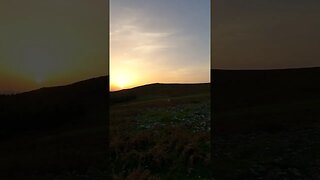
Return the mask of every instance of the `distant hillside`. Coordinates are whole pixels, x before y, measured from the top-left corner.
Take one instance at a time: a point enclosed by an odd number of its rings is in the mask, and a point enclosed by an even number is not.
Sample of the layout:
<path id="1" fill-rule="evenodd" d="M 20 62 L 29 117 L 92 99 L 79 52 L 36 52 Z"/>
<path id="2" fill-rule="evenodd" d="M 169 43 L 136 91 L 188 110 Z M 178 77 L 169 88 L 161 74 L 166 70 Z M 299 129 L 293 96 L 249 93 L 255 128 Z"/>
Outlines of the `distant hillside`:
<path id="1" fill-rule="evenodd" d="M 0 96 L 0 121 L 2 124 L 0 128 L 0 133 L 4 135 L 10 132 L 39 131 L 45 131 L 49 129 L 61 128 L 66 125 L 71 126 L 82 124 L 87 124 L 87 125 L 96 121 L 96 119 L 90 119 L 94 111 L 103 112 L 107 112 L 108 78 L 109 77 L 105 76 L 86 80 L 64 86 L 43 88 L 36 90 L 14 95 L 4 95 Z M 102 108 L 106 109 L 102 111 L 97 110 Z"/>
<path id="2" fill-rule="evenodd" d="M 297 99 L 302 99 L 318 97 L 320 89 L 320 68 L 299 68 L 297 69 L 288 69 L 266 70 L 224 70 L 214 69 L 212 70 L 213 90 L 214 98 L 216 98 L 217 108 L 221 108 L 229 106 L 243 106 L 246 104 L 252 104 L 254 105 L 272 102 L 293 101 Z"/>
<path id="3" fill-rule="evenodd" d="M 184 96 L 209 93 L 210 91 L 210 83 L 188 84 L 168 84 L 157 83 L 153 84 L 150 84 L 128 89 L 112 92 L 110 93 L 110 97 L 111 103 L 115 103 L 120 102 L 133 100 L 138 99 L 150 99 L 160 97 L 173 97 Z"/>
<path id="4" fill-rule="evenodd" d="M 248 86 L 248 83 L 259 83 L 255 85 L 261 85 L 265 87 L 271 84 L 277 84 L 281 86 L 292 85 L 290 86 L 301 85 L 307 85 L 314 82 L 314 81 L 319 79 L 320 72 L 320 68 L 298 68 L 296 69 L 286 69 L 264 70 L 226 70 L 214 69 L 212 70 L 214 83 L 229 85 L 227 84 L 246 83 Z"/>
<path id="5" fill-rule="evenodd" d="M 212 86 L 212 95 L 213 99 L 212 103 L 213 123 L 216 132 L 224 132 L 228 134 L 240 131 L 251 131 L 256 132 L 259 130 L 264 130 L 271 131 L 287 129 L 309 125 L 310 126 L 320 118 L 320 112 L 319 108 L 320 100 L 320 68 L 303 68 L 299 69 L 265 70 L 217 70 L 213 69 L 211 73 L 213 81 Z"/>
<path id="6" fill-rule="evenodd" d="M 108 86 L 107 82 L 108 78 L 107 76 L 101 76 L 103 77 L 98 77 L 85 80 L 74 83 L 68 85 L 62 86 L 46 87 L 31 91 L 19 94 L 20 95 L 40 94 L 45 95 L 59 93 L 61 92 L 66 93 L 79 94 L 91 92 L 98 93 L 106 92 L 108 87 Z"/>

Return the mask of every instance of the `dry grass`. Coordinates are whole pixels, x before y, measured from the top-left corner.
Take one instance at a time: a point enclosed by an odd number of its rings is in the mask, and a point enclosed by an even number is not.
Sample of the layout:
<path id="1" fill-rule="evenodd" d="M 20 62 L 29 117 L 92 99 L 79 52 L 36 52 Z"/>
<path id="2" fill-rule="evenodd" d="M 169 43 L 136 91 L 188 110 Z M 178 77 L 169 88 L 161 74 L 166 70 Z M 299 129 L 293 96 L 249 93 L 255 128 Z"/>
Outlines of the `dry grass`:
<path id="1" fill-rule="evenodd" d="M 177 123 L 177 126 L 155 126 L 151 128 L 140 129 L 138 125 L 142 118 L 154 118 L 154 116 L 149 116 L 146 114 L 156 107 L 160 113 L 169 108 L 186 105 L 192 103 L 196 108 L 199 103 L 204 103 L 202 98 L 194 99 L 195 98 L 188 99 L 178 98 L 164 104 L 156 101 L 146 103 L 140 102 L 138 106 L 136 103 L 119 106 L 115 106 L 111 108 L 110 128 L 110 147 L 111 167 L 113 175 L 117 179 L 193 179 L 206 178 L 210 177 L 210 132 L 206 131 L 195 131 L 182 124 Z M 172 120 L 171 114 L 165 117 Z M 144 121 L 147 123 L 150 121 Z"/>

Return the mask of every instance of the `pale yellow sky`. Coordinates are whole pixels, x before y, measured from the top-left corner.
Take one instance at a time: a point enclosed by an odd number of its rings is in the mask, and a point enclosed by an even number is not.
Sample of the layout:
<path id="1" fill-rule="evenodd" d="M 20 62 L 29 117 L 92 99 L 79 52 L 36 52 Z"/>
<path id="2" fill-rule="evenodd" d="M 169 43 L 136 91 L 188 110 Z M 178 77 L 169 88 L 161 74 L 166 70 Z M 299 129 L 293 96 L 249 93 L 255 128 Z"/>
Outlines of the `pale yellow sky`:
<path id="1" fill-rule="evenodd" d="M 190 83 L 209 82 L 210 77 L 210 11 L 209 0 L 202 1 L 198 3 L 191 1 L 158 1 L 154 0 L 148 1 L 143 1 L 139 0 L 132 2 L 128 0 L 112 0 L 110 6 L 110 82 L 111 90 L 115 90 L 143 85 L 153 83 Z M 181 5 L 182 2 L 186 4 Z"/>

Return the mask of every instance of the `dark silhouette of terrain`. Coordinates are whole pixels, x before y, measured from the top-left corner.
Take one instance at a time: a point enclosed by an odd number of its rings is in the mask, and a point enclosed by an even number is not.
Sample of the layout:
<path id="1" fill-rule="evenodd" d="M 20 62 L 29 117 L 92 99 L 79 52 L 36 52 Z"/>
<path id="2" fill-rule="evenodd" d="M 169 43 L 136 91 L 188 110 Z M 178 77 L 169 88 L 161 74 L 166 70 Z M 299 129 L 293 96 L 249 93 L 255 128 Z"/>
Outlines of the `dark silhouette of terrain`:
<path id="1" fill-rule="evenodd" d="M 12 95 L 0 95 L 0 119 L 1 123 L 0 130 L 0 160 L 2 163 L 1 168 L 0 177 L 13 179 L 15 175 L 18 178 L 26 178 L 30 177 L 46 179 L 62 178 L 66 178 L 67 175 L 71 176 L 88 175 L 89 172 L 96 174 L 98 173 L 100 177 L 107 177 L 108 173 L 107 163 L 108 111 L 108 94 L 109 76 L 104 76 L 90 79 L 64 86 L 43 88 L 28 92 Z"/>
<path id="2" fill-rule="evenodd" d="M 36 90 L 14 95 L 0 95 L 0 117 L 2 125 L 1 124 L 0 131 L 3 136 L 19 133 L 24 133 L 27 131 L 47 131 L 51 129 L 60 128 L 67 126 L 77 126 L 84 123 L 86 125 L 94 123 L 93 120 L 88 121 L 87 115 L 99 108 L 107 108 L 107 77 L 101 77 L 79 82 L 65 86 L 43 88 Z"/>
<path id="3" fill-rule="evenodd" d="M 195 104 L 204 100 L 208 101 L 209 93 L 209 83 L 201 84 L 152 84 L 116 92 L 108 93 L 109 77 L 105 76 L 86 80 L 68 85 L 63 86 L 43 88 L 28 92 L 12 95 L 0 95 L 0 118 L 1 122 L 0 131 L 0 179 L 73 179 L 76 177 L 80 179 L 110 179 L 110 163 L 108 159 L 109 109 L 108 105 L 127 105 L 131 103 L 138 103 L 131 106 L 140 109 L 145 109 L 151 107 L 172 105 L 191 102 Z M 127 120 L 126 113 L 131 113 L 124 107 L 119 108 L 124 114 L 113 122 L 120 128 L 126 128 L 123 124 L 123 119 Z M 136 143 L 136 139 L 141 137 L 131 136 L 128 142 Z M 114 133 L 117 139 L 122 137 L 122 130 L 119 134 Z M 201 136 L 193 136 L 194 139 L 199 138 L 204 138 Z M 187 134 L 181 134 L 185 136 L 191 136 Z M 124 132 L 128 132 L 127 128 Z M 200 109 L 197 105 L 196 108 Z"/>
<path id="4" fill-rule="evenodd" d="M 318 154 L 320 134 L 317 132 L 320 125 L 320 86 L 319 82 L 320 74 L 320 68 L 298 68 L 296 69 L 260 70 L 223 70 L 215 69 L 211 70 L 212 80 L 212 102 L 213 162 L 213 169 L 216 179 L 281 179 L 285 178 L 294 179 L 319 179 L 320 175 L 317 168 L 320 167 L 319 161 L 315 160 Z"/>
<path id="5" fill-rule="evenodd" d="M 208 93 L 210 87 L 210 83 L 188 84 L 177 84 L 171 83 L 173 84 L 153 83 L 155 84 L 150 84 L 137 87 L 129 89 L 127 89 L 111 92 L 110 97 L 110 103 L 112 104 L 136 100 L 142 100 L 158 98 L 166 98 L 183 96 L 195 94 Z"/>
<path id="6" fill-rule="evenodd" d="M 156 83 L 119 91 L 111 92 L 110 97 L 110 159 L 110 163 L 113 179 L 208 179 L 210 176 L 210 89 L 210 83 L 196 84 L 162 84 Z"/>
<path id="7" fill-rule="evenodd" d="M 268 70 L 212 70 L 214 81 L 213 80 L 215 98 L 219 98 L 217 103 L 223 102 L 225 104 L 220 104 L 216 107 L 223 109 L 237 106 L 250 105 L 255 105 L 259 104 L 292 101 L 308 98 L 312 98 L 317 95 L 320 89 L 320 85 L 318 82 L 320 75 L 320 68 L 305 68 L 303 69 L 290 69 Z M 223 101 L 218 101 L 219 99 L 223 99 Z"/>
<path id="8" fill-rule="evenodd" d="M 320 86 L 319 82 L 320 72 L 320 68 L 302 68 L 300 69 L 290 69 L 268 70 L 212 70 L 213 86 L 212 90 L 213 100 L 213 107 L 212 111 L 218 116 L 213 120 L 216 127 L 216 131 L 228 131 L 228 129 L 222 130 L 225 126 L 222 124 L 227 123 L 226 121 L 220 121 L 219 115 L 238 109 L 239 110 L 245 108 L 267 106 L 274 107 L 286 104 L 301 104 L 301 107 L 296 107 L 295 111 L 287 112 L 283 114 L 277 114 L 281 121 L 285 121 L 289 120 L 288 124 L 299 121 L 301 124 L 306 123 L 307 119 L 311 119 L 306 115 L 304 103 L 302 102 L 320 100 Z M 316 107 L 310 107 L 309 110 L 310 111 L 309 115 L 312 115 L 312 119 L 316 119 L 315 115 L 319 118 L 319 114 Z M 241 118 L 246 120 L 257 117 L 248 117 L 255 113 L 249 113 L 248 116 Z M 304 111 L 303 112 L 299 111 L 299 108 Z M 269 109 L 265 109 L 266 114 Z M 238 125 L 238 129 L 242 128 Z M 236 128 L 231 131 L 237 130 Z"/>

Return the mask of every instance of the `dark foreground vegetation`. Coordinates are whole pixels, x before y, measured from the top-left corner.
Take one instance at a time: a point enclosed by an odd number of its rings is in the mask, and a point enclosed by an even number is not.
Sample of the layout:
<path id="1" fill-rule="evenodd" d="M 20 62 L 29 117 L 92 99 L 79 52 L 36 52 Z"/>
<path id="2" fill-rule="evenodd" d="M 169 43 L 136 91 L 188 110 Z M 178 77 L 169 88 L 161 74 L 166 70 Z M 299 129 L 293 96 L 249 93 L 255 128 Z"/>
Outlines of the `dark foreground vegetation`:
<path id="1" fill-rule="evenodd" d="M 309 179 L 311 180 L 320 179 L 320 92 L 320 86 L 319 82 L 320 74 L 320 68 L 306 68 L 304 69 L 270 70 L 258 70 L 254 71 L 250 70 L 212 70 L 213 87 L 212 91 L 213 99 L 212 105 L 213 121 L 213 146 L 212 150 L 213 162 L 213 177 L 218 180 L 221 179 Z"/>
<path id="2" fill-rule="evenodd" d="M 107 140 L 108 130 L 107 125 L 108 119 L 107 93 L 108 77 L 101 77 L 80 82 L 66 86 L 46 88 L 15 95 L 0 95 L 0 119 L 1 123 L 0 130 L 0 179 L 61 179 L 65 180 L 72 179 L 108 179 L 108 156 L 107 151 L 108 145 Z"/>
<path id="3" fill-rule="evenodd" d="M 140 179 L 208 179 L 210 175 L 210 88 L 209 84 L 192 84 L 188 85 L 176 84 L 154 84 L 116 92 L 110 93 L 110 123 L 108 113 L 108 95 L 107 91 L 108 77 L 100 77 L 65 86 L 46 88 L 15 95 L 0 95 L 0 102 L 0 179 L 47 180 L 71 180 Z"/>
<path id="4" fill-rule="evenodd" d="M 111 168 L 113 179 L 209 179 L 210 174 L 210 84 L 152 84 L 136 88 L 111 93 L 110 126 L 110 146 Z"/>

